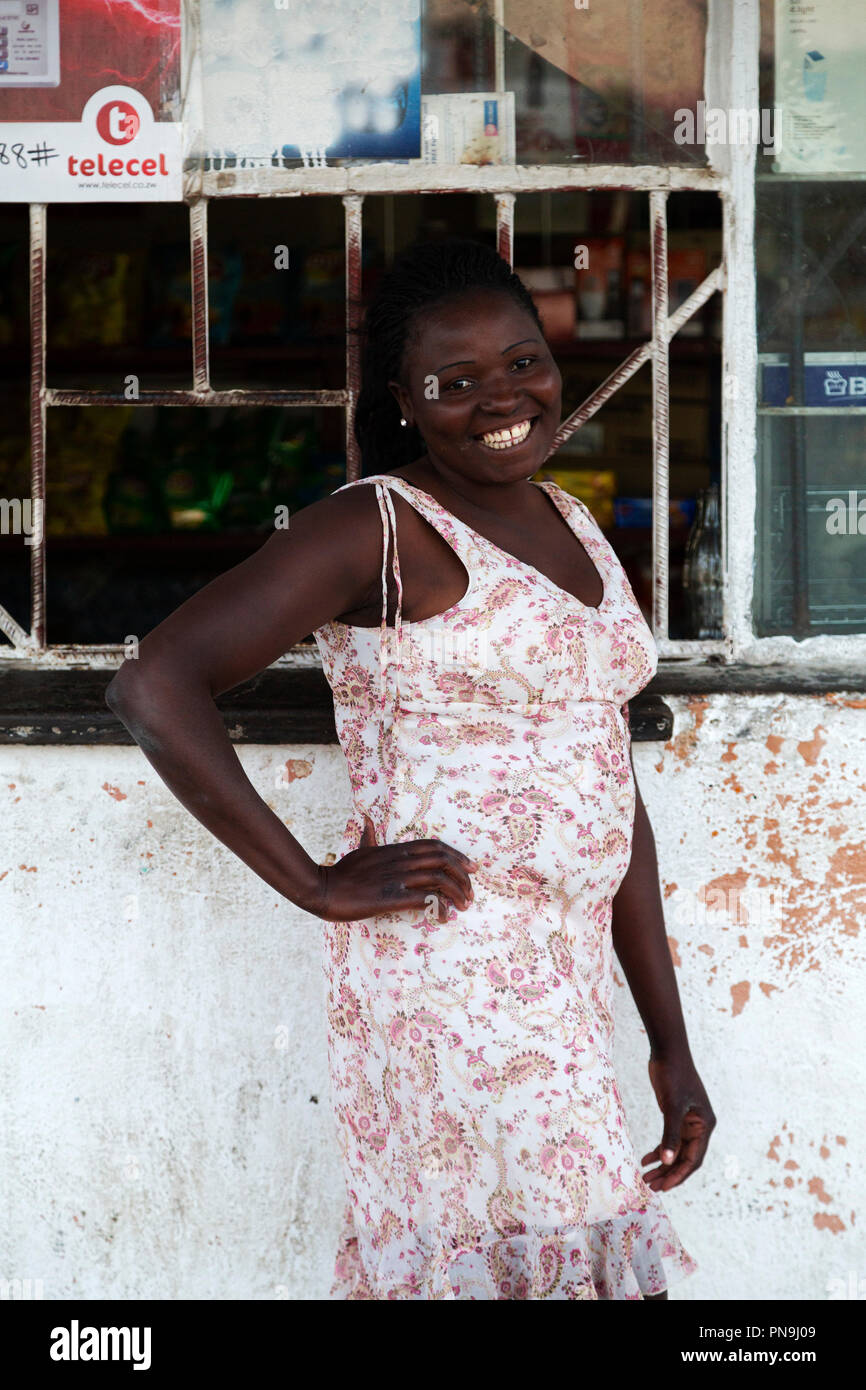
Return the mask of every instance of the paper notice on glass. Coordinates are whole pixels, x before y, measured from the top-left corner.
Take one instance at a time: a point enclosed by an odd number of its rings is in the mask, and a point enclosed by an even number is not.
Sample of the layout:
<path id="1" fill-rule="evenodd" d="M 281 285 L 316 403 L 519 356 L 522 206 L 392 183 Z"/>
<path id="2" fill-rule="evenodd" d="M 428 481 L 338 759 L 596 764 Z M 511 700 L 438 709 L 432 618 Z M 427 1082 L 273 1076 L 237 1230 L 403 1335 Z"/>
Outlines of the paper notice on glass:
<path id="1" fill-rule="evenodd" d="M 775 104 L 782 112 L 781 140 L 776 136 L 775 171 L 801 173 L 866 172 L 866 83 L 863 70 L 866 63 L 866 4 L 859 0 L 775 0 Z"/>
<path id="2" fill-rule="evenodd" d="M 423 96 L 421 116 L 422 156 L 416 163 L 489 165 L 494 164 L 513 164 L 515 160 L 515 113 L 513 92 L 494 93 L 442 94 Z"/>
<path id="3" fill-rule="evenodd" d="M 338 159 L 399 160 L 417 156 L 420 150 L 421 42 L 420 0 L 262 0 L 197 0 L 193 8 L 200 13 L 200 32 L 190 86 L 192 111 L 185 124 L 186 155 L 191 159 L 219 169 L 226 160 L 236 167 L 268 167 L 282 160 L 302 159 L 305 165 L 325 165 Z"/>

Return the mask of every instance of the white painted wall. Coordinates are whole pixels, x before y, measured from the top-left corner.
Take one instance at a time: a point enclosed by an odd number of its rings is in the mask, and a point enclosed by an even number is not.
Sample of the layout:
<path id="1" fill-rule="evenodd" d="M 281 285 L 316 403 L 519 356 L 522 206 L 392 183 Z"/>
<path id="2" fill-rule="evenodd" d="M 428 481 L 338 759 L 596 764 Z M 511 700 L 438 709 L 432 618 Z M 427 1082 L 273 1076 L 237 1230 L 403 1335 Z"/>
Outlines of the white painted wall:
<path id="1" fill-rule="evenodd" d="M 342 1192 L 328 1101 L 319 925 L 260 882 L 176 803 L 136 748 L 0 748 L 0 976 L 3 990 L 0 1279 L 41 1280 L 44 1298 L 327 1298 Z M 665 1201 L 700 1271 L 673 1289 L 674 1299 L 821 1299 L 866 1278 L 866 1249 L 857 1225 L 858 1167 L 866 1117 L 862 1023 L 866 978 L 863 925 L 866 920 L 866 697 L 673 699 L 677 732 L 672 743 L 635 745 L 637 774 L 656 830 L 671 938 L 695 1056 L 719 1120 L 705 1166 Z M 348 812 L 348 782 L 338 747 L 242 747 L 240 757 L 253 781 L 316 858 L 335 848 Z M 624 984 L 619 996 L 616 1061 L 638 1155 L 662 1137 L 640 1023 Z"/>

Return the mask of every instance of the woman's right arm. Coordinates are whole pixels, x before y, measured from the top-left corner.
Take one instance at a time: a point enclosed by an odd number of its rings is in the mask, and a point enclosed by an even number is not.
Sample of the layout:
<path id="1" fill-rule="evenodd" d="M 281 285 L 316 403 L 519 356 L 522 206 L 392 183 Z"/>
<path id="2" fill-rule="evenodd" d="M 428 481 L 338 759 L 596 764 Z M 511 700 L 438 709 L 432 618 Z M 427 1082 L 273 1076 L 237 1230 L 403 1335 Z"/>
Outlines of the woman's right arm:
<path id="1" fill-rule="evenodd" d="M 214 699 L 265 669 L 294 644 L 337 615 L 363 606 L 381 579 L 382 525 L 375 498 L 357 496 L 367 488 L 333 494 L 295 514 L 288 529 L 276 531 L 256 553 L 197 592 L 141 641 L 138 658 L 126 660 L 107 688 L 106 700 L 172 793 L 198 820 L 274 889 L 305 910 L 325 917 L 334 913 L 360 917 L 382 909 L 386 896 L 394 907 L 419 897 L 400 872 L 398 884 L 370 872 L 369 855 L 380 855 L 377 868 L 387 868 L 382 849 L 407 850 L 404 846 L 359 849 L 338 862 L 346 868 L 332 882 L 260 796 L 246 776 Z M 447 869 L 437 890 L 460 906 L 461 883 L 469 881 L 463 864 L 456 870 L 458 851 L 449 849 Z M 413 850 L 412 871 L 420 868 L 419 850 Z M 368 859 L 353 874 L 352 858 Z M 407 858 L 397 852 L 389 860 Z"/>

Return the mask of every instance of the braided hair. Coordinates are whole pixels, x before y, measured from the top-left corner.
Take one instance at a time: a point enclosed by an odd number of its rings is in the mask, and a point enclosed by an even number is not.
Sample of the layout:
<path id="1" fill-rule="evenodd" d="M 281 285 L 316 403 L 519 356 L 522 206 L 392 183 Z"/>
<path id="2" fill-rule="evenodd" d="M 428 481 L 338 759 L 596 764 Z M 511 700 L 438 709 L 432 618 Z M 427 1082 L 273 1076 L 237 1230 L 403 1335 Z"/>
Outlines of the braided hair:
<path id="1" fill-rule="evenodd" d="M 465 291 L 483 288 L 504 291 L 532 315 L 540 330 L 544 331 L 536 305 L 522 281 L 494 249 L 482 243 L 452 236 L 441 240 L 414 243 L 401 253 L 382 279 L 365 315 L 361 333 L 361 386 L 354 416 L 354 432 L 361 451 L 361 476 L 384 473 L 414 461 L 424 452 L 424 441 L 416 426 L 401 427 L 399 406 L 387 383 L 391 380 L 403 381 L 404 355 L 412 334 L 417 330 L 417 317 L 424 311 Z"/>

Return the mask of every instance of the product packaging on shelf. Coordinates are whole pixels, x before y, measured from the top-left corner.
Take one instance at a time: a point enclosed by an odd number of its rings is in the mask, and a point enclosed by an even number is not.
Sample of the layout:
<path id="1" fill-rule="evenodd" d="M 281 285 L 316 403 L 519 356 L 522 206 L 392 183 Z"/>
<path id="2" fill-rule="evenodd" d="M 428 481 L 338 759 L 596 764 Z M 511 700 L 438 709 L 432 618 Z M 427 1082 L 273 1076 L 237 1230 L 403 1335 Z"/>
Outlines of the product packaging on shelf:
<path id="1" fill-rule="evenodd" d="M 500 92 L 433 94 L 422 96 L 421 127 L 421 159 L 407 161 L 410 165 L 430 163 L 489 165 L 515 162 L 515 115 L 514 92 Z"/>
<path id="2" fill-rule="evenodd" d="M 586 468 L 557 466 L 552 468 L 543 467 L 535 477 L 552 481 L 566 492 L 582 501 L 589 509 L 600 527 L 607 530 L 614 525 L 614 499 L 617 489 L 617 475 L 611 470 L 595 470 Z"/>
<path id="3" fill-rule="evenodd" d="M 577 301 L 576 336 L 581 339 L 606 339 L 623 337 L 625 333 L 623 294 L 623 280 L 625 257 L 625 242 L 622 236 L 601 238 L 579 238 L 574 282 Z"/>

